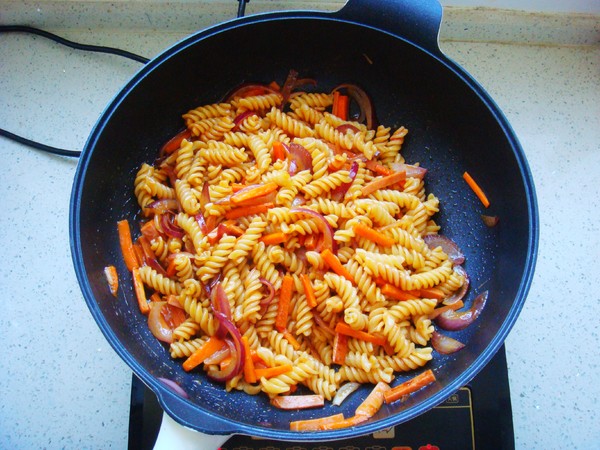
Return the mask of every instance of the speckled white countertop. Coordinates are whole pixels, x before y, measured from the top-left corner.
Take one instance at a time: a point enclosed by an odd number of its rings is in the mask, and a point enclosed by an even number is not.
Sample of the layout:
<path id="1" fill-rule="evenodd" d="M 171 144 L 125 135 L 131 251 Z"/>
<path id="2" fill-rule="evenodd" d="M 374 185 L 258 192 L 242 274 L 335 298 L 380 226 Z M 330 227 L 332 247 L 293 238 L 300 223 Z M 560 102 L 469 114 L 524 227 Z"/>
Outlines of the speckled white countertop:
<path id="1" fill-rule="evenodd" d="M 514 12 L 448 9 L 441 35 L 443 50 L 462 65 L 488 90 L 512 123 L 529 161 L 537 190 L 541 226 L 538 265 L 525 307 L 506 343 L 517 448 L 597 448 L 600 441 L 599 385 L 600 337 L 598 332 L 600 271 L 596 265 L 600 259 L 600 45 L 599 16 L 522 14 Z M 0 449 L 67 448 L 126 449 L 131 373 L 104 339 L 88 311 L 75 277 L 69 249 L 68 208 L 76 160 L 43 154 L 0 137 L 0 246 L 3 250 L 0 289 L 2 296 L 0 364 Z M 0 35 L 0 127 L 61 147 L 80 149 L 104 106 L 139 67 L 137 63 L 107 55 L 83 53 L 61 47 L 43 39 L 20 35 Z M 225 8 L 222 2 L 181 2 L 180 8 L 201 8 L 193 24 L 159 2 L 133 3 L 127 8 L 116 2 L 21 2 L 0 0 L 0 23 L 30 23 L 78 41 L 115 46 L 151 57 L 194 30 L 233 16 L 237 7 Z M 342 1 L 320 2 L 323 9 L 337 10 Z M 262 1 L 255 8 L 281 7 L 279 3 Z"/>

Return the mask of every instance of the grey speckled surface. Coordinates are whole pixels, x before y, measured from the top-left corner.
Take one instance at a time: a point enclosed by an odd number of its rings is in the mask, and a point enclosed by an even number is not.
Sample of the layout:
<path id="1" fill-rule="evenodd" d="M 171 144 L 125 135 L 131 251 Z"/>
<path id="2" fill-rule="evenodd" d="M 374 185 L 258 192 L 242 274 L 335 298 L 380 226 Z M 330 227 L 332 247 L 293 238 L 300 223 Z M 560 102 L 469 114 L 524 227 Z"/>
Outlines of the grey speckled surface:
<path id="1" fill-rule="evenodd" d="M 521 141 L 529 161 L 537 189 L 541 223 L 539 259 L 531 291 L 522 314 L 507 341 L 507 347 L 517 448 L 592 448 L 600 442 L 599 387 L 597 381 L 600 340 L 596 325 L 600 310 L 600 271 L 593 268 L 600 257 L 600 46 L 573 45 L 531 45 L 524 41 L 505 43 L 468 42 L 444 39 L 441 47 L 480 81 L 507 115 Z M 4 164 L 0 176 L 0 243 L 5 252 L 0 278 L 4 309 L 0 321 L 4 344 L 0 351 L 0 448 L 13 449 L 47 448 L 122 448 L 126 447 L 130 372 L 105 341 L 85 306 L 72 268 L 68 236 L 68 204 L 76 161 L 45 155 L 0 138 L 0 158 Z M 86 54 L 56 46 L 44 40 L 24 35 L 0 36 L 0 126 L 53 145 L 80 149 L 104 106 L 138 68 L 138 64 L 107 55 Z M 150 57 L 187 34 L 187 29 L 72 29 L 65 24 L 59 27 L 64 36 L 81 41 L 118 46 Z M 501 24 L 506 18 L 493 16 L 490 21 Z M 469 21 L 466 15 L 445 27 L 457 26 L 458 20 Z"/>

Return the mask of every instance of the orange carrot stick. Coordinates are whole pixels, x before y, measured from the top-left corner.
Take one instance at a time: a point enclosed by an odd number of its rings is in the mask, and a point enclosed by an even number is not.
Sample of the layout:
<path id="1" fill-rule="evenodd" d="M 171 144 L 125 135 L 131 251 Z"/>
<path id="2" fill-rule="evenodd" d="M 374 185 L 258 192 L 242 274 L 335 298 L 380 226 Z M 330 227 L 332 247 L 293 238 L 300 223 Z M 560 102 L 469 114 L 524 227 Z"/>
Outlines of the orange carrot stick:
<path id="1" fill-rule="evenodd" d="M 201 364 L 204 360 L 226 345 L 224 341 L 216 337 L 212 336 L 200 347 L 195 351 L 185 360 L 183 364 L 183 368 L 185 371 L 189 371 Z"/>
<path id="2" fill-rule="evenodd" d="M 300 279 L 303 286 L 305 295 L 307 300 L 307 303 L 310 308 L 313 308 L 317 306 L 317 303 L 313 287 L 307 274 L 301 274 Z"/>
<path id="3" fill-rule="evenodd" d="M 376 385 L 372 390 L 364 401 L 359 405 L 355 411 L 355 416 L 363 416 L 367 418 L 371 417 L 379 411 L 384 402 L 384 394 L 391 389 L 387 383 L 379 381 Z"/>
<path id="4" fill-rule="evenodd" d="M 386 176 L 390 175 L 394 173 L 394 171 L 389 168 L 378 163 L 374 160 L 369 160 L 364 164 L 366 164 L 366 168 L 375 172 L 381 175 Z"/>
<path id="5" fill-rule="evenodd" d="M 434 309 L 429 315 L 428 318 L 433 319 L 437 317 L 441 314 L 449 310 L 453 310 L 455 311 L 463 307 L 464 305 L 463 301 L 459 300 L 453 304 Z"/>
<path id="6" fill-rule="evenodd" d="M 117 222 L 119 238 L 120 245 L 124 260 L 127 267 L 129 271 L 131 271 L 139 266 L 133 245 L 130 228 L 128 221 L 125 219 Z"/>
<path id="7" fill-rule="evenodd" d="M 282 285 L 280 291 L 280 295 L 277 315 L 275 321 L 275 327 L 278 331 L 282 332 L 286 329 L 290 306 L 292 296 L 292 292 L 294 283 L 292 276 L 286 274 L 283 278 Z"/>
<path id="8" fill-rule="evenodd" d="M 286 150 L 282 142 L 276 141 L 274 141 L 272 146 L 274 161 L 281 160 L 285 160 L 286 158 Z"/>
<path id="9" fill-rule="evenodd" d="M 292 364 L 285 364 L 283 365 L 277 366 L 260 369 L 259 368 L 255 369 L 255 373 L 258 380 L 259 379 L 264 377 L 266 378 L 270 378 L 289 372 L 293 370 Z"/>
<path id="10" fill-rule="evenodd" d="M 305 395 L 279 395 L 271 398 L 271 404 L 277 408 L 286 410 L 305 409 L 325 406 L 324 405 L 324 399 L 323 395 L 315 394 L 309 394 Z"/>
<path id="11" fill-rule="evenodd" d="M 259 239 L 259 241 L 265 243 L 265 245 L 275 245 L 280 244 L 286 242 L 289 238 L 289 234 L 287 234 L 283 232 L 276 232 L 268 234 L 267 234 L 263 236 Z"/>
<path id="12" fill-rule="evenodd" d="M 395 387 L 390 389 L 384 393 L 384 397 L 385 403 L 390 403 L 418 390 L 427 385 L 434 382 L 436 379 L 431 369 L 429 369 L 413 378 Z"/>
<path id="13" fill-rule="evenodd" d="M 338 104 L 336 110 L 336 114 L 339 118 L 343 120 L 347 120 L 348 118 L 349 102 L 349 97 L 345 95 L 339 95 L 338 98 Z"/>
<path id="14" fill-rule="evenodd" d="M 251 215 L 263 213 L 267 212 L 269 209 L 273 207 L 273 203 L 266 203 L 261 205 L 249 206 L 245 206 L 234 208 L 229 211 L 225 213 L 225 219 L 235 219 Z M 213 215 L 209 217 L 214 217 Z"/>
<path id="15" fill-rule="evenodd" d="M 321 426 L 325 426 L 332 423 L 344 421 L 344 417 L 342 413 L 338 413 L 333 415 L 314 419 L 299 420 L 290 422 L 290 430 L 295 431 L 312 431 L 319 430 Z"/>
<path id="16" fill-rule="evenodd" d="M 440 300 L 444 298 L 445 296 L 444 292 L 440 289 L 439 288 L 431 287 L 432 288 L 428 288 L 420 289 L 419 294 L 420 298 L 430 298 Z"/>
<path id="17" fill-rule="evenodd" d="M 340 94 L 339 91 L 335 91 L 333 94 L 332 109 L 331 113 L 336 116 L 337 116 L 338 102 Z"/>
<path id="18" fill-rule="evenodd" d="M 354 278 L 350 272 L 343 266 L 339 260 L 336 255 L 334 255 L 330 249 L 326 248 L 321 252 L 321 256 L 332 270 L 337 274 L 341 276 L 354 283 Z"/>
<path id="19" fill-rule="evenodd" d="M 465 171 L 463 174 L 463 178 L 469 186 L 479 199 L 486 209 L 491 205 L 487 197 L 479 185 L 475 181 L 468 172 Z"/>
<path id="20" fill-rule="evenodd" d="M 345 359 L 348 351 L 348 336 L 345 335 L 338 332 L 336 332 L 334 337 L 332 361 L 337 364 L 342 365 L 345 363 Z"/>
<path id="21" fill-rule="evenodd" d="M 389 247 L 393 246 L 395 242 L 392 238 L 387 236 L 368 226 L 362 223 L 359 223 L 354 226 L 354 232 L 358 235 L 367 239 L 377 244 L 382 246 Z"/>
<path id="22" fill-rule="evenodd" d="M 341 421 L 338 421 L 321 425 L 318 430 L 332 430 L 351 427 L 358 425 L 365 421 L 369 419 L 364 416 L 358 416 L 354 415 Z"/>
<path id="23" fill-rule="evenodd" d="M 337 322 L 335 329 L 336 332 L 347 336 L 356 338 L 364 341 L 371 342 L 377 345 L 383 346 L 386 344 L 386 340 L 384 337 L 378 336 L 359 330 L 355 330 L 345 323 L 343 322 Z"/>
<path id="24" fill-rule="evenodd" d="M 111 294 L 116 297 L 117 296 L 119 283 L 117 271 L 115 266 L 111 265 L 104 268 L 104 273 L 108 283 Z"/>
<path id="25" fill-rule="evenodd" d="M 385 283 L 381 288 L 381 293 L 387 297 L 393 298 L 393 299 L 401 301 L 416 299 L 420 299 L 419 295 L 415 295 L 415 293 L 411 292 L 405 291 L 389 283 Z"/>
<path id="26" fill-rule="evenodd" d="M 230 197 L 230 202 L 235 205 L 238 205 L 246 201 L 260 197 L 268 194 L 275 191 L 279 187 L 277 183 L 273 182 L 262 184 L 242 191 L 238 191 Z"/>
<path id="27" fill-rule="evenodd" d="M 249 383 L 256 383 L 257 380 L 256 377 L 254 365 L 254 361 L 253 361 L 248 339 L 247 336 L 242 336 L 242 342 L 244 346 L 245 350 L 245 356 L 243 369 L 244 375 L 244 380 Z"/>
<path id="28" fill-rule="evenodd" d="M 372 181 L 366 185 L 361 188 L 361 196 L 367 196 L 376 191 L 383 188 L 399 183 L 404 182 L 406 178 L 406 171 L 398 171 L 386 176 L 380 178 L 376 178 Z"/>
<path id="29" fill-rule="evenodd" d="M 141 313 L 145 315 L 149 313 L 150 307 L 148 304 L 142 279 L 139 272 L 139 268 L 136 267 L 132 270 L 133 284 L 134 289 L 138 303 L 139 308 Z"/>
<path id="30" fill-rule="evenodd" d="M 282 333 L 285 338 L 295 350 L 299 350 L 300 348 L 300 344 L 292 334 L 286 329 Z"/>

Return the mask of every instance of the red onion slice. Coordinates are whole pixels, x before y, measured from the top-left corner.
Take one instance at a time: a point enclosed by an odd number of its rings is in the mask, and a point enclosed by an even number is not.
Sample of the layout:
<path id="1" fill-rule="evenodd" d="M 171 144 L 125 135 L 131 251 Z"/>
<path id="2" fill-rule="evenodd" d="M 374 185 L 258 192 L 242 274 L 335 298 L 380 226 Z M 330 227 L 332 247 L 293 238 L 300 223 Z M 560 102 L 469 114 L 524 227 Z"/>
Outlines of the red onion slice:
<path id="1" fill-rule="evenodd" d="M 283 144 L 288 153 L 290 161 L 290 165 L 288 171 L 291 176 L 301 171 L 308 170 L 312 171 L 312 157 L 306 148 L 299 144 L 295 143 L 291 143 L 288 145 Z"/>
<path id="2" fill-rule="evenodd" d="M 359 166 L 357 161 L 354 161 L 351 166 L 349 172 L 349 176 L 351 180 L 350 182 L 342 184 L 331 191 L 331 199 L 335 201 L 340 202 L 344 200 L 345 195 L 357 176 Z"/>
<path id="3" fill-rule="evenodd" d="M 273 94 L 282 95 L 279 91 L 270 87 L 266 85 L 254 83 L 244 83 L 233 90 L 225 96 L 224 101 L 229 102 L 236 97 L 245 97 L 251 95 L 260 95 Z"/>
<path id="4" fill-rule="evenodd" d="M 283 107 L 288 101 L 292 91 L 296 85 L 298 74 L 296 70 L 291 69 L 288 73 L 287 77 L 281 90 L 282 97 L 283 97 L 281 105 L 281 110 Z"/>
<path id="5" fill-rule="evenodd" d="M 337 254 L 337 244 L 334 238 L 334 231 L 323 215 L 315 211 L 304 208 L 292 208 L 289 213 L 295 214 L 299 214 L 308 216 L 316 220 L 316 225 L 323 234 L 323 238 L 315 250 L 319 252 L 327 248 L 331 250 L 335 254 Z"/>
<path id="6" fill-rule="evenodd" d="M 145 209 L 154 214 L 163 214 L 169 212 L 175 212 L 179 210 L 179 202 L 175 199 L 161 199 L 152 202 L 145 206 Z"/>
<path id="7" fill-rule="evenodd" d="M 450 331 L 456 331 L 464 329 L 471 325 L 480 315 L 484 308 L 488 298 L 488 291 L 484 291 L 483 293 L 476 297 L 470 309 L 466 311 L 462 311 L 458 312 L 451 310 L 446 311 L 438 316 L 435 320 L 436 324 L 442 329 Z"/>
<path id="8" fill-rule="evenodd" d="M 148 326 L 152 334 L 159 340 L 163 342 L 170 343 L 172 342 L 172 338 L 173 330 L 166 325 L 162 316 L 161 311 L 163 307 L 166 303 L 165 301 L 161 301 L 157 302 L 152 302 L 150 311 L 148 315 Z"/>
<path id="9" fill-rule="evenodd" d="M 487 227 L 494 227 L 498 224 L 499 220 L 499 217 L 497 216 L 481 215 L 482 220 Z"/>
<path id="10" fill-rule="evenodd" d="M 160 377 L 156 378 L 173 391 L 179 395 L 184 398 L 189 398 L 188 394 L 181 387 L 181 386 L 172 380 L 166 378 Z"/>
<path id="11" fill-rule="evenodd" d="M 438 353 L 443 354 L 451 354 L 456 352 L 460 350 L 466 346 L 459 341 L 437 332 L 438 331 L 434 331 L 431 337 L 431 343 L 433 347 Z"/>
<path id="12" fill-rule="evenodd" d="M 184 234 L 184 230 L 174 223 L 174 214 L 170 213 L 166 213 L 161 216 L 161 220 L 160 224 L 165 234 L 166 234 L 170 237 L 177 238 L 183 238 Z"/>
<path id="13" fill-rule="evenodd" d="M 211 378 L 220 382 L 224 382 L 229 380 L 241 372 L 245 356 L 245 348 L 242 342 L 241 335 L 236 326 L 222 313 L 218 311 L 214 311 L 215 316 L 219 322 L 221 328 L 225 329 L 227 333 L 231 336 L 231 339 L 224 339 L 229 348 L 231 357 L 231 361 L 227 367 L 223 370 L 215 371 L 209 371 L 207 375 Z"/>
<path id="14" fill-rule="evenodd" d="M 355 133 L 359 132 L 360 130 L 355 126 L 351 124 L 346 123 L 338 126 L 335 129 L 341 133 L 345 134 L 347 131 L 351 131 Z"/>
<path id="15" fill-rule="evenodd" d="M 239 131 L 240 128 L 239 128 L 243 121 L 247 118 L 251 116 L 256 114 L 256 112 L 251 110 L 248 110 L 241 113 L 235 117 L 233 121 L 234 125 L 234 126 L 231 131 Z"/>
<path id="16" fill-rule="evenodd" d="M 443 248 L 442 249 L 449 257 L 452 262 L 459 265 L 463 263 L 465 259 L 464 255 L 458 246 L 450 239 L 442 235 L 435 234 L 433 235 L 428 235 L 424 237 L 424 240 L 428 246 L 432 249 L 439 246 Z"/>

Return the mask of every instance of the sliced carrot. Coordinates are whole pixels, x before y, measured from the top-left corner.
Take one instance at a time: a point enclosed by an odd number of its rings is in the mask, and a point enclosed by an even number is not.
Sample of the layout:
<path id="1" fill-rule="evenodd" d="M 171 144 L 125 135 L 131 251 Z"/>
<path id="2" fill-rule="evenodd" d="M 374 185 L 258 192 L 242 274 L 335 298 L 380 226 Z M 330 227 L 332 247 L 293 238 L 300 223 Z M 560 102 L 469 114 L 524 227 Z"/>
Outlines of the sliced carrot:
<path id="1" fill-rule="evenodd" d="M 359 405 L 355 411 L 355 416 L 365 416 L 366 418 L 370 418 L 379 411 L 384 402 L 384 394 L 391 389 L 387 383 L 379 381 L 376 385 L 372 390 L 364 401 Z"/>
<path id="2" fill-rule="evenodd" d="M 390 389 L 384 393 L 384 397 L 385 403 L 390 403 L 418 390 L 434 382 L 436 379 L 431 369 L 429 369 L 413 378 L 395 387 Z"/>
<path id="3" fill-rule="evenodd" d="M 231 186 L 233 192 L 235 193 L 249 186 L 246 185 L 237 183 L 232 183 Z"/>
<path id="4" fill-rule="evenodd" d="M 337 274 L 341 276 L 354 283 L 354 278 L 350 272 L 344 267 L 337 257 L 330 249 L 326 248 L 320 253 L 322 257 L 331 269 Z"/>
<path id="5" fill-rule="evenodd" d="M 154 292 L 150 297 L 149 301 L 152 302 L 156 302 L 163 301 L 159 292 Z M 172 300 L 171 302 L 170 297 L 174 297 L 176 302 L 179 304 L 179 301 L 178 301 L 176 296 L 171 296 L 171 295 L 167 297 L 167 302 L 171 304 L 172 304 Z"/>
<path id="6" fill-rule="evenodd" d="M 342 413 L 338 413 L 333 415 L 314 419 L 299 420 L 290 422 L 290 430 L 295 431 L 315 431 L 321 429 L 321 426 L 325 426 L 329 424 L 343 421 L 344 417 Z"/>
<path id="7" fill-rule="evenodd" d="M 133 245 L 129 223 L 126 219 L 117 222 L 119 238 L 120 245 L 124 260 L 127 267 L 130 272 L 135 268 L 139 267 L 136 254 Z"/>
<path id="8" fill-rule="evenodd" d="M 191 137 L 191 130 L 188 129 L 184 129 L 173 137 L 162 146 L 161 154 L 168 154 L 172 153 L 180 148 L 183 139 L 187 139 Z"/>
<path id="9" fill-rule="evenodd" d="M 315 394 L 309 394 L 307 395 L 279 395 L 271 398 L 271 404 L 277 408 L 287 410 L 306 409 L 324 406 L 324 399 L 323 395 Z"/>
<path id="10" fill-rule="evenodd" d="M 301 346 L 300 345 L 300 344 L 292 334 L 286 329 L 282 333 L 285 338 L 295 350 L 299 350 Z"/>
<path id="11" fill-rule="evenodd" d="M 334 337 L 332 361 L 337 364 L 342 365 L 345 363 L 346 356 L 348 351 L 348 336 L 342 333 L 336 332 Z"/>
<path id="12" fill-rule="evenodd" d="M 265 245 L 275 245 L 280 244 L 286 242 L 289 238 L 290 235 L 283 232 L 275 232 L 273 233 L 267 234 L 263 236 L 259 239 L 259 241 L 265 243 Z"/>
<path id="13" fill-rule="evenodd" d="M 403 183 L 406 179 L 406 171 L 398 171 L 386 176 L 380 178 L 376 178 L 372 181 L 361 188 L 361 196 L 367 196 L 376 191 L 395 184 L 399 183 Z"/>
<path id="14" fill-rule="evenodd" d="M 278 310 L 277 315 L 275 321 L 275 327 L 278 331 L 282 332 L 286 329 L 292 295 L 293 287 L 294 283 L 293 279 L 291 275 L 285 275 L 283 278 L 282 285 L 280 290 L 280 294 L 278 306 Z"/>
<path id="15" fill-rule="evenodd" d="M 266 204 L 251 206 L 245 206 L 234 208 L 225 213 L 225 219 L 235 219 L 251 215 L 264 213 L 273 207 L 273 203 L 264 203 Z M 215 217 L 214 215 L 209 217 Z"/>
<path id="16" fill-rule="evenodd" d="M 148 314 L 150 310 L 145 292 L 144 285 L 139 272 L 139 268 L 135 267 L 132 271 L 133 283 L 134 290 L 140 311 L 144 315 Z"/>
<path id="17" fill-rule="evenodd" d="M 393 298 L 393 299 L 401 301 L 411 300 L 420 298 L 418 294 L 412 293 L 414 292 L 405 291 L 389 283 L 385 283 L 381 288 L 381 293 L 387 297 Z"/>
<path id="18" fill-rule="evenodd" d="M 189 371 L 193 369 L 202 363 L 207 358 L 211 355 L 225 346 L 226 344 L 224 341 L 214 336 L 212 336 L 200 347 L 195 351 L 185 360 L 183 364 L 183 368 L 185 371 Z"/>
<path id="19" fill-rule="evenodd" d="M 116 297 L 117 296 L 119 283 L 117 271 L 115 266 L 111 265 L 105 267 L 104 272 L 111 294 Z"/>
<path id="20" fill-rule="evenodd" d="M 387 280 L 386 280 L 380 276 L 373 278 L 373 281 L 377 286 L 382 287 L 386 284 L 389 284 Z"/>
<path id="21" fill-rule="evenodd" d="M 359 223 L 354 226 L 354 232 L 358 235 L 367 239 L 377 244 L 382 246 L 389 247 L 393 246 L 395 242 L 393 238 L 389 237 L 370 227 L 362 223 Z"/>
<path id="22" fill-rule="evenodd" d="M 249 383 L 256 383 L 257 380 L 255 372 L 254 362 L 252 358 L 251 350 L 249 344 L 247 336 L 242 336 L 242 342 L 244 346 L 245 350 L 245 356 L 243 369 L 244 375 L 244 380 Z"/>
<path id="23" fill-rule="evenodd" d="M 381 175 L 386 176 L 390 175 L 394 173 L 394 171 L 389 168 L 385 166 L 380 164 L 374 160 L 367 160 L 365 164 L 366 164 L 366 168 L 375 172 Z"/>
<path id="24" fill-rule="evenodd" d="M 268 367 L 263 369 L 256 368 L 255 372 L 257 379 L 263 378 L 271 378 L 289 372 L 293 370 L 293 366 L 290 364 L 279 365 L 281 366 Z"/>
<path id="25" fill-rule="evenodd" d="M 341 421 L 334 422 L 322 425 L 319 428 L 319 430 L 332 430 L 351 427 L 358 425 L 368 419 L 367 417 L 354 415 Z"/>
<path id="26" fill-rule="evenodd" d="M 444 298 L 445 296 L 444 292 L 440 289 L 439 288 L 431 287 L 432 288 L 428 288 L 420 289 L 419 294 L 420 298 L 430 298 L 440 300 Z"/>
<path id="27" fill-rule="evenodd" d="M 441 314 L 449 310 L 457 310 L 463 307 L 464 305 L 463 301 L 459 300 L 453 304 L 434 309 L 429 315 L 428 318 L 433 319 L 437 317 Z"/>
<path id="28" fill-rule="evenodd" d="M 304 291 L 307 301 L 308 307 L 313 308 L 317 306 L 316 298 L 314 293 L 314 289 L 311 283 L 310 279 L 307 274 L 300 274 L 300 278 Z"/>
<path id="29" fill-rule="evenodd" d="M 469 186 L 479 199 L 486 209 L 491 205 L 487 197 L 479 185 L 475 181 L 468 172 L 465 171 L 463 174 L 463 178 Z"/>
<path id="30" fill-rule="evenodd" d="M 285 160 L 286 158 L 286 151 L 285 147 L 283 143 L 278 141 L 274 141 L 272 147 L 274 160 Z"/>
<path id="31" fill-rule="evenodd" d="M 355 330 L 345 323 L 343 322 L 337 322 L 335 329 L 336 332 L 347 336 L 356 338 L 367 342 L 371 342 L 377 345 L 384 346 L 387 342 L 385 338 L 381 336 L 377 336 L 360 330 Z"/>
<path id="32" fill-rule="evenodd" d="M 230 202 L 234 205 L 239 205 L 247 201 L 260 197 L 264 196 L 273 192 L 279 188 L 278 184 L 274 182 L 271 182 L 263 184 L 237 192 L 230 197 Z"/>
<path id="33" fill-rule="evenodd" d="M 336 110 L 336 114 L 339 118 L 343 120 L 347 120 L 348 118 L 349 104 L 349 97 L 345 95 L 339 95 L 338 98 L 338 104 Z"/>
<path id="34" fill-rule="evenodd" d="M 158 231 L 154 222 L 154 220 L 149 220 L 142 224 L 141 223 L 140 229 L 142 236 L 144 236 L 148 241 L 149 242 L 156 238 L 156 237 L 160 236 L 160 232 Z"/>

